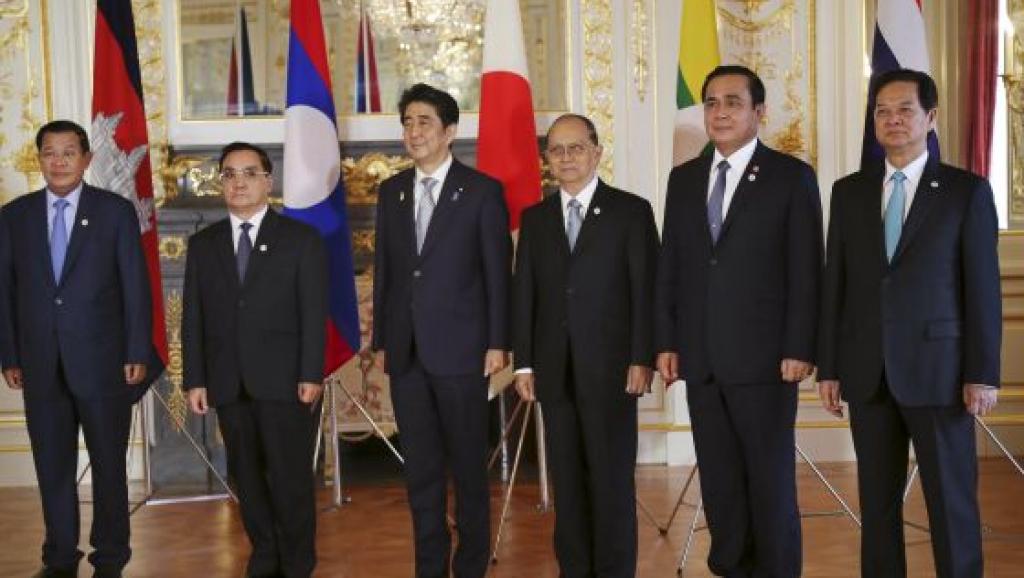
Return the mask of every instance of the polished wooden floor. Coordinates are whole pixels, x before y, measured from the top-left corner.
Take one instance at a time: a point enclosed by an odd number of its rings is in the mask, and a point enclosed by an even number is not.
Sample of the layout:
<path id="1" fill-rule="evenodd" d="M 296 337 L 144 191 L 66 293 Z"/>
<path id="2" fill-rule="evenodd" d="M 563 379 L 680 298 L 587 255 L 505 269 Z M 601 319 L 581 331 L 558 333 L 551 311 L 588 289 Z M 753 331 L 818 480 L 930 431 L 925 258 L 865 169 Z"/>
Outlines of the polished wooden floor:
<path id="1" fill-rule="evenodd" d="M 234 506 L 221 502 L 144 506 L 133 516 L 133 558 L 125 575 L 136 577 L 241 577 L 249 549 Z M 394 482 L 382 485 L 362 485 L 346 488 L 352 502 L 339 510 L 325 511 L 319 517 L 318 546 L 320 562 L 315 576 L 345 578 L 407 578 L 413 575 L 410 520 L 402 487 Z M 1004 460 L 984 460 L 981 469 L 981 501 L 984 524 L 986 576 L 995 577 L 1024 576 L 1024 480 Z M 799 465 L 799 492 L 803 519 L 805 576 L 835 577 L 858 576 L 858 530 L 848 517 L 840 516 L 813 516 L 814 512 L 835 510 L 837 505 L 807 466 Z M 553 512 L 537 512 L 538 490 L 535 482 L 515 488 L 510 517 L 497 562 L 488 575 L 493 578 L 556 578 L 558 573 L 551 546 Z M 35 489 L 0 489 L 0 577 L 29 576 L 37 569 L 43 522 Z M 694 509 L 685 505 L 665 537 L 641 515 L 638 577 L 673 577 Z M 689 469 L 642 466 L 637 473 L 639 496 L 660 523 L 664 525 Z M 907 527 L 908 564 L 911 576 L 933 576 L 928 533 Z M 852 464 L 823 464 L 822 470 L 856 510 L 855 476 Z M 698 532 L 684 576 L 710 576 L 705 564 L 708 545 L 707 532 Z M 907 503 L 907 521 L 927 523 L 920 488 L 915 487 Z M 90 506 L 83 506 L 83 542 L 87 540 Z M 500 485 L 494 485 L 495 524 L 500 510 Z M 328 489 L 318 496 L 325 507 L 330 499 Z M 83 561 L 80 576 L 87 576 L 90 569 Z"/>

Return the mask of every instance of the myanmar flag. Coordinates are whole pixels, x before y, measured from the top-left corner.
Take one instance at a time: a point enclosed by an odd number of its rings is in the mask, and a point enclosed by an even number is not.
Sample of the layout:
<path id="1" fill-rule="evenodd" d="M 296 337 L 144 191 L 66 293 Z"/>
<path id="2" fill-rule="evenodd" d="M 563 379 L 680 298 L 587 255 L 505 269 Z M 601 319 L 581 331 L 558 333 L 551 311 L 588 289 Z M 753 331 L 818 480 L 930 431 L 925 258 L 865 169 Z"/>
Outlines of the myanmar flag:
<path id="1" fill-rule="evenodd" d="M 678 165 L 699 155 L 708 142 L 704 125 L 701 98 L 701 86 L 705 78 L 720 62 L 714 0 L 684 0 L 681 19 L 676 96 L 677 111 L 675 119 L 673 143 L 673 166 Z"/>

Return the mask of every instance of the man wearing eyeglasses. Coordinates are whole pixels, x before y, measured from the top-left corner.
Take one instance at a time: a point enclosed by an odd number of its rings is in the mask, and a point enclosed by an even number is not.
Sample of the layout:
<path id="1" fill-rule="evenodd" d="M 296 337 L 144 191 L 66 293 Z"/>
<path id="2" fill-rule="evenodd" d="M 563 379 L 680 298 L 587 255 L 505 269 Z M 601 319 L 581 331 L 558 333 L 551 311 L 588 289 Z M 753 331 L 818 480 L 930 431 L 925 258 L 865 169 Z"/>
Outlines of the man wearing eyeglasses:
<path id="1" fill-rule="evenodd" d="M 483 578 L 489 559 L 489 491 L 486 467 L 488 432 L 488 377 L 507 365 L 507 295 L 511 264 L 511 244 L 508 213 L 499 182 L 457 161 L 449 150 L 456 134 L 459 111 L 454 97 L 426 84 L 416 84 L 403 94 L 399 104 L 405 148 L 415 165 L 381 184 L 377 208 L 374 285 L 374 316 L 372 345 L 379 363 L 390 376 L 391 393 L 405 465 L 405 475 L 415 537 L 415 576 L 422 578 Z M 454 481 L 458 545 L 453 558 L 446 513 L 448 471 Z"/>
<path id="2" fill-rule="evenodd" d="M 145 377 L 151 349 L 151 315 L 150 288 L 140 238 L 140 223 L 133 205 L 119 195 L 90 186 L 82 180 L 92 158 L 86 132 L 76 123 L 59 119 L 40 127 L 35 140 L 45 188 L 13 200 L 0 211 L 0 363 L 7 386 L 23 392 L 26 419 L 42 501 L 46 535 L 42 551 L 44 568 L 36 575 L 47 577 L 75 577 L 82 554 L 79 550 L 79 506 L 76 482 L 79 428 L 83 431 L 91 465 L 94 508 L 90 542 L 95 550 L 88 556 L 98 577 L 120 576 L 131 555 L 126 465 L 132 402 Z"/>
<path id="3" fill-rule="evenodd" d="M 602 151 L 594 124 L 584 116 L 566 113 L 551 125 L 546 140 L 546 154 L 560 191 L 523 212 L 513 282 L 514 355 L 517 391 L 524 400 L 542 402 L 556 499 L 555 548 L 562 576 L 633 577 L 636 571 L 637 541 L 634 473 L 637 448 L 637 398 L 650 390 L 654 357 L 652 320 L 654 279 L 658 245 L 657 232 L 650 204 L 641 197 L 608 186 L 596 174 Z"/>
<path id="4" fill-rule="evenodd" d="M 711 538 L 708 566 L 715 575 L 793 577 L 801 575 L 801 530 L 795 479 L 795 425 L 799 383 L 813 371 L 822 249 L 822 229 L 819 193 L 813 169 L 802 161 L 767 147 L 756 136 L 765 111 L 765 87 L 755 72 L 741 66 L 719 66 L 706 77 L 702 89 L 705 127 L 714 149 L 673 169 L 669 176 L 656 292 L 657 368 L 667 384 L 685 378 L 702 495 Z"/>
<path id="5" fill-rule="evenodd" d="M 193 235 L 189 240 L 185 275 L 182 335 L 184 362 L 183 384 L 191 411 L 202 416 L 215 407 L 227 454 L 228 470 L 239 497 L 242 520 L 253 549 L 246 568 L 246 576 L 309 577 L 315 566 L 315 501 L 312 462 L 316 425 L 316 405 L 322 394 L 326 319 L 326 256 L 320 235 L 310 226 L 277 213 L 267 204 L 273 183 L 271 160 L 262 148 L 237 141 L 223 148 L 218 165 L 228 217 Z"/>

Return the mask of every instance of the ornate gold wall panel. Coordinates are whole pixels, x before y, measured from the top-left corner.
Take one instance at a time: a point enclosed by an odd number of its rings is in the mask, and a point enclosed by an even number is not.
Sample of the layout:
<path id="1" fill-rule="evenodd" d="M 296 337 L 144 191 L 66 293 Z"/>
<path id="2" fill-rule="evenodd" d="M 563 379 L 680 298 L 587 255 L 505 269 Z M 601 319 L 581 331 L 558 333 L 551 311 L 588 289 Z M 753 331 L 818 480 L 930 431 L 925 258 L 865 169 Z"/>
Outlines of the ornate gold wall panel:
<path id="1" fill-rule="evenodd" d="M 613 30 L 611 0 L 582 0 L 581 11 L 583 34 L 583 89 L 584 113 L 594 122 L 605 152 L 601 161 L 599 171 L 601 177 L 608 182 L 614 182 L 613 156 L 614 146 L 614 92 L 613 69 Z"/>
<path id="2" fill-rule="evenodd" d="M 1009 223 L 1011 228 L 1024 228 L 1024 0 L 1007 0 L 1007 11 L 1014 25 L 1015 34 L 1009 47 L 1013 54 L 1012 62 L 1016 63 L 1015 69 L 1010 75 L 1003 78 L 1007 92 L 1009 135 L 1008 151 L 1009 163 L 1009 186 L 1010 190 L 1009 207 Z"/>

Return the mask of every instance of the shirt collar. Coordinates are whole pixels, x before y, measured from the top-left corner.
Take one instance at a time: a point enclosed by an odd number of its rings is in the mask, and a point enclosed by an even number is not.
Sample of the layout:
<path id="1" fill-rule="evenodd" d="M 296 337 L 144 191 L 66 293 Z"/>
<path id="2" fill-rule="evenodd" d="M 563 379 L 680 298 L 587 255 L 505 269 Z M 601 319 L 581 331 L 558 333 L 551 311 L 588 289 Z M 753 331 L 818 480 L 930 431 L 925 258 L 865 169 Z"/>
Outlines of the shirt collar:
<path id="1" fill-rule="evenodd" d="M 568 204 L 574 197 L 581 205 L 581 214 L 585 215 L 594 195 L 599 181 L 598 177 L 595 173 L 591 180 L 585 185 L 581 191 L 574 196 L 571 195 L 561 188 L 559 192 L 563 214 L 568 210 Z"/>
<path id="2" fill-rule="evenodd" d="M 68 202 L 69 206 L 74 208 L 77 210 L 83 188 L 83 183 L 81 180 L 78 185 L 70 193 L 63 197 L 61 197 L 53 193 L 48 187 L 46 188 L 47 206 L 51 208 L 57 200 L 62 198 Z"/>
<path id="3" fill-rule="evenodd" d="M 751 141 L 741 147 L 728 156 L 724 156 L 716 147 L 714 151 L 713 161 L 711 167 L 713 171 L 717 170 L 719 163 L 723 160 L 728 161 L 731 170 L 735 170 L 734 174 L 738 175 L 745 171 L 748 164 L 753 155 L 758 143 L 756 135 Z"/>
<path id="4" fill-rule="evenodd" d="M 908 182 L 916 185 L 920 180 L 927 162 L 929 154 L 926 148 L 920 155 L 901 169 L 898 169 L 891 164 L 887 157 L 885 161 L 885 178 L 882 184 L 888 184 L 894 173 L 898 170 L 902 172 L 906 178 Z"/>
<path id="5" fill-rule="evenodd" d="M 453 155 L 449 152 L 446 158 L 431 175 L 424 172 L 417 166 L 415 170 L 416 176 L 415 186 L 419 186 L 422 182 L 423 178 L 430 177 L 434 178 L 438 181 L 439 185 L 443 185 L 450 168 L 453 162 Z M 434 193 L 440 194 L 440 187 L 434 189 Z"/>
<path id="6" fill-rule="evenodd" d="M 229 212 L 229 217 L 233 232 L 237 232 L 240 226 L 243 222 L 247 222 L 251 224 L 254 231 L 258 231 L 262 221 L 266 214 L 269 208 L 269 205 L 264 205 L 263 208 L 258 211 L 249 218 L 244 220 L 237 216 Z"/>

